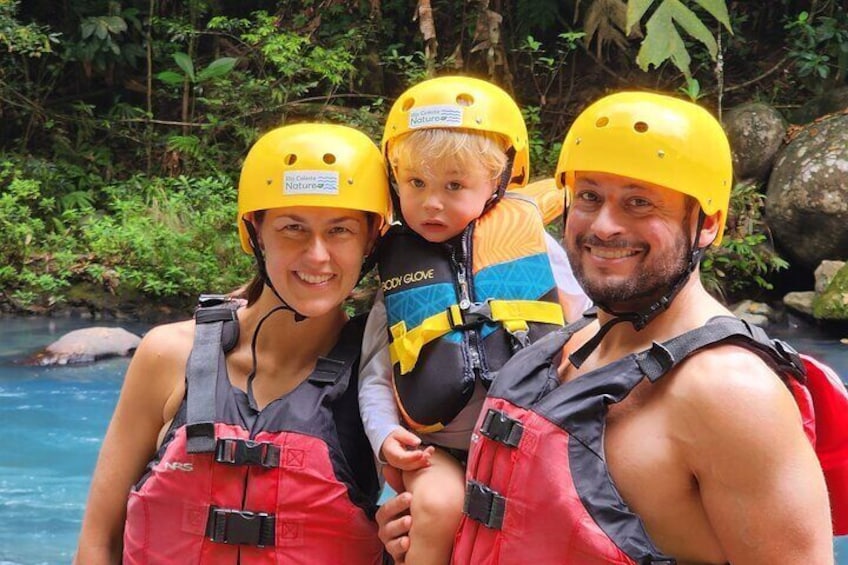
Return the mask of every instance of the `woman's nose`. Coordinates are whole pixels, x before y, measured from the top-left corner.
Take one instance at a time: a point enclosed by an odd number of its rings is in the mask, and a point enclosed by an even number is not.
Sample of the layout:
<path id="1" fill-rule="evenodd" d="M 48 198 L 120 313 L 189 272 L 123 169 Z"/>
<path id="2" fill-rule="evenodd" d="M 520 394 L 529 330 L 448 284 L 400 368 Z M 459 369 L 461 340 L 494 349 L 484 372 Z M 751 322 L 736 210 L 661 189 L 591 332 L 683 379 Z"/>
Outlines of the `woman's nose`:
<path id="1" fill-rule="evenodd" d="M 307 256 L 316 262 L 328 260 L 330 254 L 327 243 L 323 237 L 316 235 L 310 238 L 306 252 Z"/>

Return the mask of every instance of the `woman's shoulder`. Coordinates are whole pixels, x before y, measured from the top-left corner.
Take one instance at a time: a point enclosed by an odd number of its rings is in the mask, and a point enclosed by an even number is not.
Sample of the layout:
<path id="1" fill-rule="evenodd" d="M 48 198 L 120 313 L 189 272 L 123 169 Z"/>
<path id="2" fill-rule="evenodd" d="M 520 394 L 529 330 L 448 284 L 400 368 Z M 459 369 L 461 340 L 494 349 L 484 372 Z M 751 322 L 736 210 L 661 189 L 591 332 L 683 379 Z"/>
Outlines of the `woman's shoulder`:
<path id="1" fill-rule="evenodd" d="M 144 335 L 133 359 L 158 365 L 163 365 L 176 362 L 184 364 L 188 358 L 193 345 L 195 324 L 192 319 L 155 326 Z"/>

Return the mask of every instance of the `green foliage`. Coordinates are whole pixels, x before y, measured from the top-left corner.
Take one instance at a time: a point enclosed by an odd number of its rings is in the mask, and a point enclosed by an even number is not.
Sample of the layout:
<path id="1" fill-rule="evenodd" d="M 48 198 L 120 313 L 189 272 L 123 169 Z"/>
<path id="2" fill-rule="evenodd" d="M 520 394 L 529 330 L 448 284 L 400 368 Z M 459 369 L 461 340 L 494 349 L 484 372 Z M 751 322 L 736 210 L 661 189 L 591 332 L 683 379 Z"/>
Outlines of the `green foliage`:
<path id="1" fill-rule="evenodd" d="M 194 64 L 189 55 L 183 52 L 176 52 L 172 57 L 183 74 L 172 71 L 164 71 L 157 74 L 156 77 L 163 82 L 171 86 L 183 84 L 186 80 L 193 84 L 199 84 L 217 78 L 222 77 L 231 72 L 238 60 L 237 58 L 229 57 L 222 57 L 214 60 L 198 73 L 195 73 Z"/>
<path id="2" fill-rule="evenodd" d="M 838 8 L 833 16 L 820 16 L 814 19 L 805 11 L 800 12 L 796 18 L 785 25 L 785 29 L 789 32 L 790 57 L 794 63 L 800 83 L 810 91 L 819 94 L 843 82 L 848 74 L 848 12 L 843 8 Z"/>
<path id="3" fill-rule="evenodd" d="M 642 70 L 648 70 L 651 66 L 658 67 L 668 59 L 688 78 L 691 76 L 691 56 L 678 29 L 680 28 L 707 48 L 711 58 L 715 61 L 717 54 L 717 43 L 713 35 L 697 14 L 680 0 L 659 0 L 660 4 L 649 17 L 645 25 L 646 33 L 636 60 Z M 629 0 L 627 7 L 627 22 L 626 27 L 628 34 L 641 21 L 656 0 Z M 691 0 L 706 11 L 732 33 L 727 7 L 724 0 Z"/>
<path id="4" fill-rule="evenodd" d="M 77 60 L 99 71 L 104 71 L 111 65 L 125 63 L 131 67 L 135 67 L 139 59 L 144 57 L 145 53 L 139 39 L 142 32 L 142 25 L 139 19 L 139 9 L 129 8 L 119 12 L 113 4 L 112 9 L 115 13 L 86 17 L 82 19 L 79 26 L 80 38 L 69 46 L 68 55 L 73 60 Z"/>
<path id="5" fill-rule="evenodd" d="M 13 54 L 26 57 L 37 58 L 46 53 L 52 53 L 54 45 L 58 44 L 61 34 L 57 33 L 51 33 L 48 27 L 32 23 L 22 25 L 16 18 L 20 3 L 20 0 L 0 0 L 0 50 Z"/>
<path id="6" fill-rule="evenodd" d="M 189 299 L 208 289 L 233 289 L 243 283 L 251 274 L 249 258 L 241 252 L 234 224 L 236 213 L 232 181 L 226 177 L 151 179 L 137 177 L 107 189 L 111 196 L 110 214 L 91 219 L 84 226 L 85 244 L 94 256 L 93 261 L 115 270 L 119 291 L 124 284 L 131 290 L 155 297 L 173 297 Z"/>
<path id="7" fill-rule="evenodd" d="M 734 297 L 753 288 L 770 290 L 774 287 L 768 280 L 769 276 L 788 267 L 788 262 L 779 256 L 773 249 L 762 214 L 765 196 L 761 192 L 756 184 L 740 184 L 733 187 L 727 226 L 720 248 L 709 248 L 706 258 L 702 261 L 701 275 L 705 286 L 712 291 L 727 297 Z"/>
<path id="8" fill-rule="evenodd" d="M 197 178 L 153 178 L 135 177 L 105 187 L 107 200 L 104 211 L 98 212 L 91 207 L 91 200 L 84 192 L 68 193 L 61 204 L 46 195 L 40 180 L 25 177 L 25 172 L 8 160 L 0 163 L 0 267 L 0 283 L 6 299 L 20 307 L 49 307 L 64 301 L 66 290 L 73 284 L 83 282 L 108 285 L 118 295 L 178 300 L 188 304 L 201 291 L 235 289 L 251 276 L 251 259 L 241 251 L 235 229 L 236 203 L 232 179 L 224 176 Z"/>

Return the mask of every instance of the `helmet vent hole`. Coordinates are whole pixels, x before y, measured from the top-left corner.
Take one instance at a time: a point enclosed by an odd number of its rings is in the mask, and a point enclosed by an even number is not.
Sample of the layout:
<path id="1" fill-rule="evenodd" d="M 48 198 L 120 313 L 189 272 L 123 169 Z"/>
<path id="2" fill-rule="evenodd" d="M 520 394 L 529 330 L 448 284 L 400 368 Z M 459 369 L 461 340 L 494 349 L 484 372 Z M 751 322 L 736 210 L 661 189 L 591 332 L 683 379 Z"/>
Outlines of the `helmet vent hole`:
<path id="1" fill-rule="evenodd" d="M 407 111 L 411 109 L 415 104 L 415 99 L 410 97 L 405 100 L 402 106 L 402 111 Z"/>
<path id="2" fill-rule="evenodd" d="M 328 154 L 324 154 L 323 159 L 324 163 L 330 165 L 334 164 L 336 160 L 336 158 L 333 154 L 327 153 Z"/>
<path id="3" fill-rule="evenodd" d="M 609 123 L 609 118 L 607 117 L 600 117 L 596 122 L 596 127 L 601 128 L 606 127 Z"/>
<path id="4" fill-rule="evenodd" d="M 462 106 L 470 106 L 474 104 L 474 99 L 472 95 L 465 93 L 459 94 L 456 98 L 457 105 Z"/>
<path id="5" fill-rule="evenodd" d="M 634 123 L 634 130 L 639 133 L 644 133 L 648 131 L 649 127 L 647 123 L 642 121 L 641 121 Z"/>
<path id="6" fill-rule="evenodd" d="M 297 160 L 297 155 L 295 154 L 288 154 L 284 159 L 285 164 L 290 166 L 294 164 Z"/>

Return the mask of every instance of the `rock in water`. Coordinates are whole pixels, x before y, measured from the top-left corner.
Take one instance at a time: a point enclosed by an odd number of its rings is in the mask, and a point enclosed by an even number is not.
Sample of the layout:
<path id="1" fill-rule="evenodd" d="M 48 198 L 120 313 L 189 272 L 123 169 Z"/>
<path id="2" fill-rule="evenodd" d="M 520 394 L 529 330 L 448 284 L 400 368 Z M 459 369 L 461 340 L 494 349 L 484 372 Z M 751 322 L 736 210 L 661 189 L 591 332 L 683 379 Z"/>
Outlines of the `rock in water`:
<path id="1" fill-rule="evenodd" d="M 71 331 L 30 358 L 28 364 L 51 365 L 61 365 L 79 363 L 89 363 L 101 359 L 118 356 L 130 356 L 135 350 L 142 338 L 122 328 L 104 327 L 93 327 Z"/>

